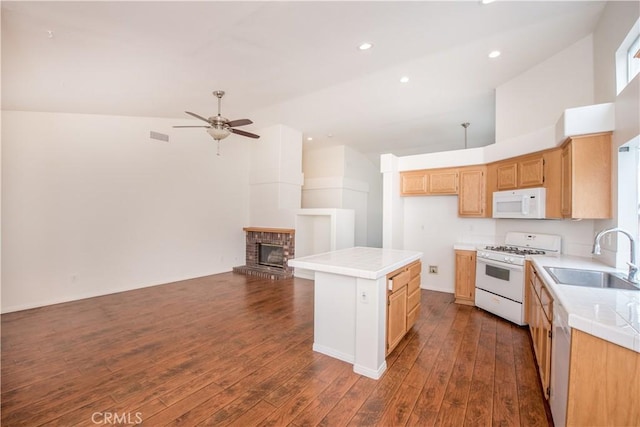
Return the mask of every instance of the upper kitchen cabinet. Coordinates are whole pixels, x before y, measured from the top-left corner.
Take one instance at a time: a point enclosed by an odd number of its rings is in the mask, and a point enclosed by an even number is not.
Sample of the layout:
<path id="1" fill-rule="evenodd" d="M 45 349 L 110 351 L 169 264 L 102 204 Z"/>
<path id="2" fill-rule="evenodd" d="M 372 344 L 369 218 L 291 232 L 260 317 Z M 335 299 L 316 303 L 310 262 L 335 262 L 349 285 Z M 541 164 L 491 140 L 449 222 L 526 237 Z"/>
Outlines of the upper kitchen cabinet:
<path id="1" fill-rule="evenodd" d="M 419 170 L 415 171 L 401 172 L 400 176 L 401 184 L 401 195 L 405 196 L 412 195 L 423 195 L 427 194 L 428 188 L 428 170 Z"/>
<path id="2" fill-rule="evenodd" d="M 459 169 L 459 186 L 458 213 L 460 217 L 485 217 L 487 212 L 486 207 L 486 166 L 472 166 Z"/>
<path id="3" fill-rule="evenodd" d="M 458 168 L 447 168 L 445 169 L 436 169 L 424 170 L 401 172 L 401 196 L 420 195 L 453 195 L 458 194 Z"/>
<path id="4" fill-rule="evenodd" d="M 458 194 L 458 169 L 438 169 L 430 171 L 429 176 L 429 194 L 438 195 L 453 195 Z"/>
<path id="5" fill-rule="evenodd" d="M 514 158 L 498 162 L 496 166 L 496 178 L 497 182 L 496 189 L 500 191 L 520 188 L 537 187 L 543 186 L 544 180 L 544 159 L 541 153 Z"/>
<path id="6" fill-rule="evenodd" d="M 591 219 L 611 217 L 611 132 L 571 137 L 562 145 L 561 160 L 560 186 L 561 198 L 561 213 L 563 218 L 586 218 Z"/>

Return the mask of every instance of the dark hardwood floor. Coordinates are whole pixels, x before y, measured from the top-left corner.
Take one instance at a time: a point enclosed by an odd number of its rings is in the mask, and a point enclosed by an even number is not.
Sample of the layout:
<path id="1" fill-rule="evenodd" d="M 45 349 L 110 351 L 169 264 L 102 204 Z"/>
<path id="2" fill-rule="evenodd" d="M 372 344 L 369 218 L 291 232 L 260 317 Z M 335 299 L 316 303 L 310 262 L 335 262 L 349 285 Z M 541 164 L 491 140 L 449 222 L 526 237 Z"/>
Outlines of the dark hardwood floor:
<path id="1" fill-rule="evenodd" d="M 170 425 L 381 426 L 473 425 L 542 426 L 549 423 L 535 367 L 527 331 L 480 310 L 454 304 L 450 294 L 422 290 L 422 310 L 418 322 L 388 358 L 388 371 L 377 381 L 353 373 L 351 365 L 313 351 L 313 282 L 299 279 L 272 282 L 228 273 L 52 306 L 2 315 L 1 380 L 1 426 L 131 425 L 137 423 L 150 426 Z"/>

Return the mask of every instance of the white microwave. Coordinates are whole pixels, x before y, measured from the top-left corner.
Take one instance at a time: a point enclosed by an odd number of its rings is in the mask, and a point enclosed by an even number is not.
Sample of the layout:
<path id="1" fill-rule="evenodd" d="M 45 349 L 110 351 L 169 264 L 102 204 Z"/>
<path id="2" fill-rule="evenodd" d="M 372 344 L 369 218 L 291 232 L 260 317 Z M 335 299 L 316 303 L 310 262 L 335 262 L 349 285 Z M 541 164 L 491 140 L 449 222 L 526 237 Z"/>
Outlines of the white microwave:
<path id="1" fill-rule="evenodd" d="M 539 188 L 533 188 L 493 192 L 493 218 L 499 218 L 534 219 L 544 219 L 546 214 L 546 189 L 541 187 Z"/>

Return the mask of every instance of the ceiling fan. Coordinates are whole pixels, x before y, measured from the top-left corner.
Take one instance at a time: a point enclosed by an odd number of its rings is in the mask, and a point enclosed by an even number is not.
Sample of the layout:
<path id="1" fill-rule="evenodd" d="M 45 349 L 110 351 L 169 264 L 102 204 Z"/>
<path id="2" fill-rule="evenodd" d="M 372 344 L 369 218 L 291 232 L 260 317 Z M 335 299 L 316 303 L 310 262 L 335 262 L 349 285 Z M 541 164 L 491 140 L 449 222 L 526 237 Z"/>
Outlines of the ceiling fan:
<path id="1" fill-rule="evenodd" d="M 209 125 L 193 126 L 172 126 L 175 128 L 207 128 L 207 132 L 218 142 L 218 156 L 219 154 L 219 145 L 220 141 L 228 136 L 232 133 L 239 135 L 257 139 L 260 136 L 258 135 L 238 129 L 235 129 L 235 127 L 248 125 L 254 123 L 248 119 L 229 120 L 221 116 L 221 100 L 225 93 L 224 91 L 217 90 L 212 93 L 218 98 L 218 115 L 206 118 L 192 112 L 186 111 L 184 112 L 200 120 L 207 122 Z"/>

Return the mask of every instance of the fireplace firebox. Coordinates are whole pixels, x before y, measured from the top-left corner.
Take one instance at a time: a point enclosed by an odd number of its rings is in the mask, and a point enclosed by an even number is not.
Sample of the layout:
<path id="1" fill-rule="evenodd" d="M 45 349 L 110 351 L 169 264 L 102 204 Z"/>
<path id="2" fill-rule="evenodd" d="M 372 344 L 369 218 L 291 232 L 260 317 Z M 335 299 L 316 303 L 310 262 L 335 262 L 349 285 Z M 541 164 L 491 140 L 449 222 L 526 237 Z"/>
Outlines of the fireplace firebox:
<path id="1" fill-rule="evenodd" d="M 283 268 L 284 264 L 284 250 L 283 246 L 265 243 L 258 243 L 258 264 L 261 265 L 270 266 L 279 268 Z"/>

